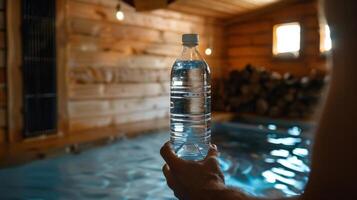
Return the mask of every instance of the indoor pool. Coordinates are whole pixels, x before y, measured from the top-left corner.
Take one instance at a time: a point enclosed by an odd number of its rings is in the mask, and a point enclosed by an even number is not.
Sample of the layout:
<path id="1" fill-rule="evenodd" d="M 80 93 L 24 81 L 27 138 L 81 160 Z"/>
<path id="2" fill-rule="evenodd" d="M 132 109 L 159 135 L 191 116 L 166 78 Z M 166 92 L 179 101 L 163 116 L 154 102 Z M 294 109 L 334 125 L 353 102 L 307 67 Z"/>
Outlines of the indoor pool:
<path id="1" fill-rule="evenodd" d="M 22 166 L 0 170 L 0 199 L 74 199 L 78 200 L 85 199 L 98 199 L 139 200 L 150 199 L 154 200 L 175 199 L 173 194 L 167 186 L 161 171 L 163 161 L 159 154 L 159 149 L 169 136 L 168 132 L 160 132 L 141 136 L 131 139 L 122 139 L 112 144 L 105 146 L 88 150 L 76 155 L 68 154 L 52 158 L 32 162 Z M 311 138 L 307 131 L 311 127 L 293 124 L 281 125 L 262 123 L 255 124 L 228 122 L 214 125 L 213 130 L 213 139 L 222 153 L 219 159 L 221 167 L 224 172 L 227 184 L 233 187 L 238 187 L 250 195 L 272 197 L 291 196 L 301 193 L 308 179 Z"/>

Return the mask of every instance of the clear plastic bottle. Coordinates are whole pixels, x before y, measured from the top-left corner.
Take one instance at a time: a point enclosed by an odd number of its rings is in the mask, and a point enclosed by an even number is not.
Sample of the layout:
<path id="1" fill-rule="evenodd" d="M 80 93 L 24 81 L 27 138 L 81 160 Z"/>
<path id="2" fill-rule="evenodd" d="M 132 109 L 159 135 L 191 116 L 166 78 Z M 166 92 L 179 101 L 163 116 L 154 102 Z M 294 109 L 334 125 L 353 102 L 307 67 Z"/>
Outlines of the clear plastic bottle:
<path id="1" fill-rule="evenodd" d="M 211 85 L 210 70 L 208 65 L 200 55 L 197 50 L 198 40 L 198 34 L 185 34 L 182 36 L 183 50 L 180 57 L 175 62 L 171 71 L 171 91 L 170 116 L 171 142 L 178 157 L 187 160 L 203 160 L 207 154 L 211 138 Z"/>

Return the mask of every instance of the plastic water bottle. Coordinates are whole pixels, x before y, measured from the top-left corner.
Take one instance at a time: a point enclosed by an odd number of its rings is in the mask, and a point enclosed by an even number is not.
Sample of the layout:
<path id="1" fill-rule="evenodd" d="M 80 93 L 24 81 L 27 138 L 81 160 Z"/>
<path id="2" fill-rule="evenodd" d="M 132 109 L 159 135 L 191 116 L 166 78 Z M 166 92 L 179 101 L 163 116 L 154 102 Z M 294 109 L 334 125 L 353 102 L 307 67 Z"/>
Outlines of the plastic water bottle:
<path id="1" fill-rule="evenodd" d="M 210 125 L 211 121 L 211 85 L 210 70 L 208 65 L 200 55 L 197 50 L 198 40 L 198 34 L 183 34 L 182 36 L 183 50 L 180 57 L 175 62 L 172 68 L 171 73 L 170 123 L 171 133 L 171 142 L 178 157 L 187 160 L 200 160 L 204 159 L 208 152 L 211 136 L 211 129 Z"/>

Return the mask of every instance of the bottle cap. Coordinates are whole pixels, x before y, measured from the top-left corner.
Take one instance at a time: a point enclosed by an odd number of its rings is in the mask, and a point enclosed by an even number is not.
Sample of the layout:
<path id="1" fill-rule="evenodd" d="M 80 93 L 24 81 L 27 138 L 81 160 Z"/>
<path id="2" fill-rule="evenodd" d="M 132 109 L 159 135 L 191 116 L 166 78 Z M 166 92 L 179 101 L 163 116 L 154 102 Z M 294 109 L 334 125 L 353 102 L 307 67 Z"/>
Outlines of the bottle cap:
<path id="1" fill-rule="evenodd" d="M 198 35 L 199 34 L 183 34 L 182 37 L 182 43 L 185 45 L 198 45 L 198 40 L 199 42 Z"/>

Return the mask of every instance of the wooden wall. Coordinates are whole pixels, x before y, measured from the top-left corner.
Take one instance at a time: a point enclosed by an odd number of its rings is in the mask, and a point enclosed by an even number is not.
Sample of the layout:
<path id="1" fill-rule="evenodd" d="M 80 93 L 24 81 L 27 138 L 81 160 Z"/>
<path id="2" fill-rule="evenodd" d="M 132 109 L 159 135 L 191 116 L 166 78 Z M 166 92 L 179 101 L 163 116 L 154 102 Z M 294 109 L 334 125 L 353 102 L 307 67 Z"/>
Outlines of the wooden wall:
<path id="1" fill-rule="evenodd" d="M 115 8 L 118 1 L 114 0 L 68 0 L 66 14 L 68 28 L 67 47 L 67 61 L 66 65 L 68 77 L 68 104 L 69 126 L 70 131 L 78 131 L 93 128 L 109 126 L 138 121 L 167 117 L 169 110 L 169 87 L 170 69 L 174 60 L 181 53 L 181 34 L 195 32 L 200 34 L 200 50 L 203 55 L 203 49 L 207 47 L 209 39 L 213 45 L 213 54 L 206 58 L 211 68 L 213 78 L 219 78 L 222 58 L 222 32 L 223 28 L 218 20 L 179 13 L 174 11 L 162 10 L 138 13 L 128 6 L 123 6 L 125 17 L 124 21 L 118 21 L 115 17 Z"/>
<path id="2" fill-rule="evenodd" d="M 319 48 L 319 29 L 317 7 L 316 1 L 301 1 L 301 2 L 290 4 L 284 7 L 262 12 L 259 14 L 243 19 L 242 17 L 231 20 L 231 23 L 226 28 L 228 66 L 224 69 L 226 74 L 233 69 L 240 69 L 249 63 L 255 66 L 265 67 L 265 68 L 282 73 L 289 72 L 298 75 L 303 75 L 308 73 L 313 69 L 326 70 L 326 62 L 324 57 L 320 55 Z M 287 23 L 289 22 L 299 22 L 301 26 L 301 44 L 300 57 L 295 59 L 285 59 L 273 57 L 272 52 L 273 28 L 274 24 Z"/>
<path id="3" fill-rule="evenodd" d="M 5 32 L 5 4 L 4 6 L 5 2 L 4 0 L 0 0 L 0 144 L 4 142 L 5 140 L 6 119 L 6 82 L 5 55 Z"/>

